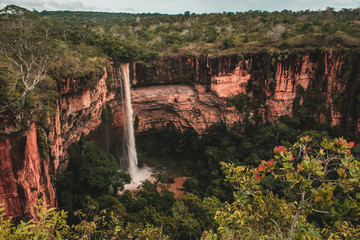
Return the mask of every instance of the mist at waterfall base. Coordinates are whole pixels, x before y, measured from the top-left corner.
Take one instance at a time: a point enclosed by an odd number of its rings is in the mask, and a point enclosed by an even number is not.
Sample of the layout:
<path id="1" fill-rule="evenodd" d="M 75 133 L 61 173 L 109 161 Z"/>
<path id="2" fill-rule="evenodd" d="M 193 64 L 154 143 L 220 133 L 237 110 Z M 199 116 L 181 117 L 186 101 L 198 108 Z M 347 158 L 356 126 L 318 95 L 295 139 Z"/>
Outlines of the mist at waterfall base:
<path id="1" fill-rule="evenodd" d="M 141 168 L 138 167 L 138 160 L 136 150 L 134 130 L 133 121 L 133 111 L 131 103 L 130 81 L 129 68 L 129 63 L 120 65 L 119 73 L 120 79 L 120 90 L 122 102 L 122 108 L 124 116 L 124 127 L 122 156 L 120 158 L 120 170 L 127 170 L 132 180 L 130 184 L 125 184 L 124 190 L 133 190 L 137 188 L 143 181 L 150 178 L 152 173 L 152 169 L 146 166 L 144 166 Z"/>

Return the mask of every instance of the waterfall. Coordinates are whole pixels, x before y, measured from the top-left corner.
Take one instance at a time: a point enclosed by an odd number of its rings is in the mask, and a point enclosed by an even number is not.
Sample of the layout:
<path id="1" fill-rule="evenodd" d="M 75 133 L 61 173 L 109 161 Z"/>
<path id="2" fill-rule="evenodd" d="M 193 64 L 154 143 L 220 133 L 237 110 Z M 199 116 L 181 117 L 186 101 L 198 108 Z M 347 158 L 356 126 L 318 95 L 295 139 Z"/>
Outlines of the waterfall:
<path id="1" fill-rule="evenodd" d="M 129 65 L 130 64 L 126 63 L 121 65 L 121 70 L 123 77 L 123 89 L 121 89 L 123 92 L 122 96 L 123 100 L 124 120 L 124 138 L 123 140 L 125 148 L 124 151 L 124 156 L 128 165 L 128 170 L 131 177 L 135 176 L 137 168 L 138 162 L 136 150 L 134 131 L 133 122 L 133 112 L 131 102 L 130 82 L 129 75 Z"/>
<path id="2" fill-rule="evenodd" d="M 133 189 L 137 187 L 142 181 L 150 177 L 151 173 L 151 169 L 147 167 L 143 167 L 141 170 L 138 166 L 138 160 L 136 150 L 134 130 L 133 123 L 133 111 L 131 101 L 130 81 L 129 68 L 129 63 L 124 63 L 120 65 L 119 73 L 120 71 L 120 90 L 122 102 L 122 107 L 124 118 L 124 125 L 123 148 L 123 155 L 121 159 L 120 166 L 121 169 L 127 169 L 132 179 L 132 183 L 125 186 L 125 189 Z"/>

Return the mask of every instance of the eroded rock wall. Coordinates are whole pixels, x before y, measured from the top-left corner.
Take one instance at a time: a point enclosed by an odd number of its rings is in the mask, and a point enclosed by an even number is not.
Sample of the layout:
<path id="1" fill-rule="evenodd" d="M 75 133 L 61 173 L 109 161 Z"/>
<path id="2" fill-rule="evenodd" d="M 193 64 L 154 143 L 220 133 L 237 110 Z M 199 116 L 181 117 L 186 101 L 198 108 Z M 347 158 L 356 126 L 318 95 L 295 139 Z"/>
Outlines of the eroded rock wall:
<path id="1" fill-rule="evenodd" d="M 212 92 L 206 91 L 206 87 L 202 85 L 160 85 L 156 86 L 135 88 L 132 92 L 132 102 L 134 114 L 134 118 L 138 117 L 138 123 L 137 132 L 143 132 L 152 129 L 158 129 L 163 127 L 171 121 L 178 128 L 192 128 L 201 133 L 208 127 L 213 124 L 219 122 L 223 122 L 229 125 L 236 121 L 240 121 L 241 117 L 237 112 L 234 107 L 230 107 L 226 105 L 226 101 L 220 98 Z"/>
<path id="2" fill-rule="evenodd" d="M 251 55 L 235 55 L 211 57 L 207 56 L 182 56 L 162 59 L 149 63 L 134 63 L 131 67 L 132 90 L 134 105 L 134 116 L 139 116 L 139 131 L 145 131 L 153 127 L 160 127 L 172 120 L 176 126 L 191 127 L 200 132 L 208 126 L 216 122 L 222 121 L 227 123 L 242 120 L 242 114 L 226 105 L 227 99 L 239 94 L 245 94 L 259 103 L 258 109 L 253 112 L 262 115 L 262 122 L 269 120 L 273 121 L 283 115 L 293 116 L 294 101 L 296 97 L 300 98 L 299 105 L 303 104 L 304 96 L 299 96 L 297 90 L 301 86 L 304 92 L 321 97 L 322 102 L 313 103 L 323 106 L 312 113 L 320 121 L 327 122 L 332 125 L 342 125 L 346 121 L 359 122 L 359 116 L 351 115 L 349 119 L 344 119 L 344 115 L 348 115 L 341 111 L 341 104 L 334 102 L 334 96 L 339 94 L 345 99 L 355 99 L 359 86 L 354 86 L 350 94 L 345 94 L 348 83 L 359 78 L 359 62 L 355 63 L 351 71 L 347 65 L 350 53 L 346 52 L 328 52 L 314 51 L 305 53 L 260 53 Z M 352 80 L 346 76 L 347 72 L 352 71 Z"/>
<path id="3" fill-rule="evenodd" d="M 106 103 L 115 99 L 115 94 L 108 91 L 106 84 L 107 73 L 105 72 L 93 89 L 87 89 L 76 91 L 64 92 L 56 103 L 57 113 L 54 119 L 51 120 L 54 127 L 53 131 L 50 134 L 50 139 L 52 143 L 51 147 L 51 151 L 54 158 L 54 164 L 57 172 L 61 172 L 66 169 L 68 162 L 68 153 L 67 151 L 70 145 L 79 141 L 82 135 L 88 135 L 91 131 L 96 129 L 101 123 L 101 113 Z"/>
<path id="4" fill-rule="evenodd" d="M 324 105 L 314 116 L 333 125 L 342 125 L 346 121 L 350 122 L 355 129 L 360 130 L 359 104 L 356 99 L 360 87 L 358 83 L 360 64 L 358 55 L 349 60 L 349 52 L 322 52 L 317 51 L 305 53 L 264 53 L 241 55 L 217 56 L 180 56 L 165 58 L 149 63 L 134 63 L 130 65 L 130 73 L 132 84 L 131 94 L 134 113 L 134 120 L 137 119 L 137 133 L 163 127 L 171 121 L 179 128 L 193 128 L 200 133 L 213 123 L 223 122 L 229 125 L 243 121 L 244 115 L 234 107 L 228 105 L 228 99 L 238 94 L 244 94 L 258 103 L 257 108 L 250 114 L 257 114 L 261 116 L 260 122 L 272 121 L 283 115 L 293 115 L 295 99 L 301 107 L 306 99 L 297 92 L 300 86 L 305 91 L 310 90 L 308 94 L 319 95 L 324 101 L 315 104 Z M 36 123 L 32 123 L 27 132 L 19 132 L 14 128 L 9 127 L 1 130 L 0 147 L 0 202 L 5 204 L 6 211 L 9 216 L 18 217 L 29 213 L 29 208 L 41 195 L 51 207 L 56 205 L 52 178 L 56 172 L 61 172 L 68 166 L 68 147 L 79 140 L 82 134 L 86 135 L 100 125 L 102 109 L 109 103 L 115 116 L 113 126 L 121 130 L 123 123 L 123 116 L 119 91 L 119 74 L 115 65 L 113 68 L 112 79 L 107 79 L 106 72 L 92 88 L 77 89 L 75 82 L 70 78 L 65 79 L 59 90 L 62 96 L 57 100 L 55 117 L 48 117 L 52 127 L 47 137 L 50 147 L 50 157 L 41 156 L 37 143 Z"/>
<path id="5" fill-rule="evenodd" d="M 0 146 L 0 203 L 5 203 L 5 211 L 8 217 L 21 217 L 30 215 L 30 207 L 35 203 L 38 198 L 42 197 L 49 206 L 56 207 L 56 198 L 53 179 L 56 173 L 66 169 L 68 162 L 68 149 L 70 145 L 78 141 L 82 134 L 86 135 L 92 130 L 96 129 L 101 124 L 101 114 L 105 103 L 113 99 L 116 95 L 108 92 L 105 82 L 107 76 L 106 72 L 92 89 L 86 89 L 78 90 L 74 87 L 70 88 L 65 88 L 60 98 L 56 103 L 56 113 L 54 118 L 49 120 L 51 128 L 49 134 L 45 138 L 49 144 L 43 147 L 48 148 L 50 154 L 43 156 L 39 151 L 36 124 L 32 123 L 26 133 L 22 132 L 12 132 L 13 127 L 7 128 L 1 131 Z"/>
<path id="6" fill-rule="evenodd" d="M 4 203 L 5 212 L 8 217 L 17 217 L 30 214 L 30 208 L 41 196 L 47 204 L 51 206 L 56 206 L 55 193 L 52 183 L 53 172 L 51 170 L 51 162 L 47 159 L 42 159 L 38 148 L 36 124 L 32 123 L 28 132 L 24 135 L 17 135 L 0 141 L 0 167 L 1 171 L 0 178 L 0 203 Z"/>

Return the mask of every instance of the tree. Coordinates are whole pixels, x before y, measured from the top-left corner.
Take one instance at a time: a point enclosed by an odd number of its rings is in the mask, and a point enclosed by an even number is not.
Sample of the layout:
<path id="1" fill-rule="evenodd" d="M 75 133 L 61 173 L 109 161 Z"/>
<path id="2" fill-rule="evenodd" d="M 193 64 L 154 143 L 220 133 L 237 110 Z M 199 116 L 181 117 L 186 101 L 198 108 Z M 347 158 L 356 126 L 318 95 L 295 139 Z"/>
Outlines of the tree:
<path id="1" fill-rule="evenodd" d="M 21 108 L 21 95 L 19 94 L 11 94 L 11 85 L 10 87 L 8 83 L 9 81 L 7 74 L 8 71 L 6 67 L 0 67 L 0 114 L 3 114 L 4 112 L 13 113 L 13 114 L 18 112 L 17 111 Z"/>
<path id="2" fill-rule="evenodd" d="M 142 227 L 127 225 L 129 226 L 123 227 L 122 217 L 112 211 L 108 213 L 105 209 L 98 214 L 90 217 L 95 207 L 91 206 L 85 211 L 79 210 L 74 214 L 81 220 L 78 224 L 70 226 L 66 223 L 67 217 L 67 213 L 62 210 L 58 211 L 54 208 L 49 208 L 41 198 L 30 208 L 34 217 L 28 221 L 22 221 L 15 227 L 11 222 L 11 218 L 6 220 L 4 210 L 0 203 L 0 239 L 40 239 L 38 240 L 52 239 L 130 239 L 149 240 L 162 239 L 166 240 L 170 238 L 164 234 L 162 228 L 156 227 L 149 224 Z"/>
<path id="3" fill-rule="evenodd" d="M 130 178 L 127 173 L 118 171 L 118 166 L 117 162 L 114 157 L 110 154 L 106 154 L 101 152 L 101 151 L 95 144 L 87 142 L 83 142 L 70 148 L 70 157 L 74 162 L 74 171 L 77 171 L 76 176 L 79 184 L 85 188 L 90 193 L 94 196 L 99 195 L 102 193 L 104 194 L 109 191 L 110 184 L 115 191 L 123 189 L 125 183 L 130 183 Z"/>
<path id="4" fill-rule="evenodd" d="M 230 37 L 229 38 L 225 38 L 222 42 L 222 47 L 223 49 L 227 49 L 231 48 L 235 46 L 234 39 L 235 38 Z"/>
<path id="5" fill-rule="evenodd" d="M 93 202 L 93 205 L 98 205 L 96 198 L 102 195 L 115 196 L 118 190 L 123 190 L 125 183 L 130 183 L 130 177 L 127 173 L 118 171 L 118 163 L 112 155 L 103 153 L 95 144 L 81 140 L 78 144 L 74 144 L 69 149 L 70 161 L 68 170 L 56 176 L 56 180 L 57 194 L 59 206 L 63 209 L 71 213 L 80 208 Z M 75 220 L 70 213 L 70 221 L 74 221 Z"/>
<path id="6" fill-rule="evenodd" d="M 222 235 L 229 234 L 233 236 L 243 236 L 250 233 L 268 236 L 293 239 L 299 236 L 307 236 L 311 238 L 321 237 L 320 232 L 327 237 L 331 235 L 355 238 L 360 236 L 359 228 L 360 202 L 360 162 L 355 159 L 349 150 L 355 145 L 342 138 L 330 140 L 325 139 L 317 149 L 310 144 L 312 139 L 307 136 L 302 138 L 290 148 L 279 146 L 274 149 L 275 157 L 268 161 L 264 161 L 257 167 L 236 166 L 231 163 L 222 163 L 222 168 L 228 181 L 232 183 L 236 190 L 234 194 L 235 200 L 233 204 L 226 204 L 225 210 L 219 211 L 215 218 L 220 225 L 219 231 Z M 270 177 L 284 187 L 281 198 L 263 187 L 263 184 Z M 322 219 L 323 225 L 319 224 L 316 226 L 310 223 L 311 219 L 318 219 Z"/>
<path id="7" fill-rule="evenodd" d="M 219 34 L 217 32 L 216 28 L 213 26 L 208 26 L 205 30 L 205 42 L 207 43 L 211 43 L 215 42 Z"/>
<path id="8" fill-rule="evenodd" d="M 10 4 L 0 11 L 0 54 L 6 60 L 15 76 L 13 77 L 15 81 L 12 84 L 11 90 L 15 93 L 18 88 L 20 88 L 23 105 L 28 94 L 33 90 L 47 77 L 47 73 L 52 62 L 56 55 L 56 48 L 54 42 L 50 40 L 47 36 L 48 27 L 45 27 L 37 16 L 33 13 L 25 9 Z"/>
<path id="9" fill-rule="evenodd" d="M 26 222 L 22 221 L 16 227 L 11 224 L 11 219 L 5 220 L 5 215 L 3 212 L 4 208 L 0 208 L 0 239 L 63 239 L 68 232 L 70 228 L 66 223 L 67 214 L 63 211 L 58 211 L 54 208 L 49 208 L 41 198 L 30 208 L 31 214 L 34 218 Z"/>

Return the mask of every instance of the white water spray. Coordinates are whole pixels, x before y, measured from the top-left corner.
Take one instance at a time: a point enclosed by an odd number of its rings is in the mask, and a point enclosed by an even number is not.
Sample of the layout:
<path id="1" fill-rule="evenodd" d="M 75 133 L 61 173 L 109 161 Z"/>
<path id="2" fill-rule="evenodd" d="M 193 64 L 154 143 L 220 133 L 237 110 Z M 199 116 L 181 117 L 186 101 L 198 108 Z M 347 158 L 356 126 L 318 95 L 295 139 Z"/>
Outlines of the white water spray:
<path id="1" fill-rule="evenodd" d="M 123 108 L 124 118 L 124 126 L 123 149 L 123 158 L 120 167 L 126 166 L 129 173 L 133 181 L 129 184 L 125 185 L 125 189 L 134 189 L 141 184 L 141 182 L 150 177 L 152 172 L 150 168 L 146 167 L 140 169 L 138 166 L 138 162 L 136 150 L 134 130 L 133 123 L 133 111 L 131 103 L 130 81 L 129 70 L 129 63 L 125 63 L 120 65 L 120 71 L 122 74 L 122 83 L 120 76 L 121 95 Z M 121 86 L 123 81 L 123 87 Z"/>

